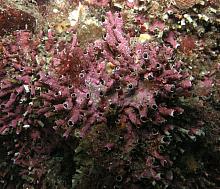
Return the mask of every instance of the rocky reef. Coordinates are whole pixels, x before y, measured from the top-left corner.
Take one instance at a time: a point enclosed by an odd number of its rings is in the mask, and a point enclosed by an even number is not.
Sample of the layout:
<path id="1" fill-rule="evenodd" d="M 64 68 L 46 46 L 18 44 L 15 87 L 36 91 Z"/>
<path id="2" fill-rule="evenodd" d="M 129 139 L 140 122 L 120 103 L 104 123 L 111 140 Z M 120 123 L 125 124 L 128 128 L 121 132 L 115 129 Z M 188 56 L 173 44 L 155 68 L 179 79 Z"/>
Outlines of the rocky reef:
<path id="1" fill-rule="evenodd" d="M 220 165 L 218 159 L 220 151 L 219 141 L 220 125 L 219 105 L 220 101 L 219 26 L 219 3 L 214 1 L 140 1 L 66 1 L 62 0 L 52 1 L 21 1 L 19 5 L 12 6 L 12 0 L 3 5 L 3 11 L 0 15 L 1 40 L 0 45 L 0 139 L 1 143 L 0 152 L 0 187 L 8 189 L 13 188 L 80 188 L 84 189 L 119 188 L 143 189 L 164 188 L 218 188 L 219 184 Z M 31 15 L 30 9 L 37 6 L 37 14 Z M 13 27 L 6 27 L 8 20 Z M 10 14 L 13 18 L 8 19 Z"/>

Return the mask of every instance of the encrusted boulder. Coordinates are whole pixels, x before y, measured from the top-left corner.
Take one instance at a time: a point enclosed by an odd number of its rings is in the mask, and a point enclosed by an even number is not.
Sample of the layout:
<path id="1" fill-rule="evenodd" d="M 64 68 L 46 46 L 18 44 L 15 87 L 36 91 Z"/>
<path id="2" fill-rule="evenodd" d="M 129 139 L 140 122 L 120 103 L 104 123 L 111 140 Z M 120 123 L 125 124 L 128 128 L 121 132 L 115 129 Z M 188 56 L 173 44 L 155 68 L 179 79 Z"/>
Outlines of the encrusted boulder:
<path id="1" fill-rule="evenodd" d="M 0 36 L 2 36 L 6 34 L 9 34 L 17 30 L 27 30 L 34 31 L 36 27 L 36 19 L 33 13 L 32 15 L 31 12 L 23 10 L 17 7 L 0 1 L 1 6 L 0 7 Z"/>

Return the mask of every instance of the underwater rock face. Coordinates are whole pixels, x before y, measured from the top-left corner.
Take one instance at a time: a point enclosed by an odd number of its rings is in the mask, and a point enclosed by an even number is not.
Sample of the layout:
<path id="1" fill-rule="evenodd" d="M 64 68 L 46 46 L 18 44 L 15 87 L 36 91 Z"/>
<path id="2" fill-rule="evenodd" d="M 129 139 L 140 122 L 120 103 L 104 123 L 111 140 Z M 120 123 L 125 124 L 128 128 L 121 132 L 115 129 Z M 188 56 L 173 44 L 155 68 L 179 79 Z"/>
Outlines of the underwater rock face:
<path id="1" fill-rule="evenodd" d="M 6 34 L 9 34 L 17 30 L 28 30 L 33 31 L 35 30 L 36 22 L 35 18 L 30 14 L 24 11 L 8 6 L 3 6 L 3 7 L 0 11 L 0 35 L 2 36 Z"/>
<path id="2" fill-rule="evenodd" d="M 199 3 L 199 0 L 174 0 L 174 3 L 173 4 L 180 9 L 187 9 L 194 6 L 195 4 Z"/>
<path id="3" fill-rule="evenodd" d="M 196 0 L 176 0 L 176 5 L 169 1 L 149 1 L 137 0 L 122 1 L 94 0 L 78 1 L 68 0 L 46 1 L 40 0 L 36 3 L 44 9 L 41 13 L 48 16 L 44 30 L 33 32 L 36 20 L 33 20 L 33 31 L 27 24 L 34 16 L 29 13 L 22 18 L 23 12 L 11 7 L 1 13 L 2 24 L 6 24 L 5 18 L 9 15 L 14 15 L 12 22 L 19 21 L 5 32 L 0 43 L 0 144 L 0 188 L 59 188 L 72 189 L 135 188 L 139 189 L 190 188 L 214 188 L 218 186 L 220 170 L 217 166 L 219 150 L 220 69 L 218 44 L 219 44 L 217 9 L 210 7 L 206 9 L 207 3 L 194 5 Z"/>
<path id="4" fill-rule="evenodd" d="M 85 49 L 79 47 L 76 34 L 69 32 L 71 40 L 63 46 L 63 41 L 57 42 L 53 30 L 48 30 L 47 36 L 40 35 L 35 38 L 29 31 L 20 31 L 14 32 L 12 40 L 3 40 L 1 67 L 2 65 L 0 101 L 1 105 L 0 126 L 0 135 L 7 136 L 14 132 L 18 136 L 27 131 L 31 132 L 28 136 L 33 143 L 25 143 L 35 150 L 34 143 L 39 142 L 44 135 L 40 128 L 51 130 L 67 139 L 78 135 L 84 139 L 96 125 L 100 124 L 122 128 L 126 142 L 124 150 L 128 152 L 136 139 L 137 131 L 150 125 L 158 126 L 163 125 L 161 129 L 165 132 L 173 128 L 166 124 L 167 120 L 183 114 L 184 109 L 170 102 L 188 95 L 192 86 L 189 73 L 183 71 L 184 63 L 176 59 L 170 67 L 170 60 L 174 54 L 175 45 L 161 45 L 155 42 L 145 43 L 138 43 L 132 46 L 130 44 L 130 38 L 123 31 L 123 20 L 119 13 L 113 13 L 108 11 L 102 23 L 106 32 L 103 38 L 92 43 Z M 19 152 L 13 151 L 17 158 L 13 158 L 14 163 L 27 169 L 30 165 L 36 172 L 36 177 L 39 181 L 45 173 L 44 169 L 37 170 L 37 162 L 42 161 L 40 157 L 36 159 L 32 158 L 33 152 L 37 158 L 42 153 L 52 153 L 53 145 L 46 151 L 40 146 L 36 152 L 25 151 L 17 142 L 14 144 Z M 169 138 L 156 132 L 150 131 L 148 136 L 157 135 L 158 145 L 149 148 L 149 158 L 156 158 L 162 167 L 171 166 L 173 161 L 169 157 L 161 154 L 162 148 L 159 144 L 170 145 Z M 143 169 L 133 178 L 138 180 L 144 177 L 151 179 L 159 179 L 156 168 L 149 162 L 150 173 Z M 117 144 L 109 143 L 102 145 L 109 151 L 114 150 Z M 39 58 L 37 52 L 43 47 L 47 53 Z M 174 35 L 169 35 L 169 43 L 175 44 Z M 26 157 L 33 159 L 35 163 L 27 161 Z M 23 176 L 29 173 L 24 171 Z M 45 59 L 45 55 L 51 57 Z"/>

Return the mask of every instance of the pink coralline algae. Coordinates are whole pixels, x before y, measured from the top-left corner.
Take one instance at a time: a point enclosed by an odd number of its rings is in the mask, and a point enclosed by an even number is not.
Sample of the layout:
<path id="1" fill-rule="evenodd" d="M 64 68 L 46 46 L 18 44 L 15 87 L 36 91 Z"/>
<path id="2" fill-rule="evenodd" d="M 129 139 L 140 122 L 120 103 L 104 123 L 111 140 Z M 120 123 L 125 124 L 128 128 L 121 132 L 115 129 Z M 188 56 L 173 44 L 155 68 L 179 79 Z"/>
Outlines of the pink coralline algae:
<path id="1" fill-rule="evenodd" d="M 45 57 L 39 57 L 38 52 L 40 51 L 39 42 L 29 33 L 25 31 L 20 31 L 14 35 L 16 41 L 8 40 L 3 41 L 3 55 L 0 63 L 2 68 L 0 78 L 0 135 L 7 135 L 14 132 L 19 136 L 27 130 L 31 131 L 29 137 L 33 144 L 42 138 L 41 130 L 45 128 L 47 133 L 52 130 L 66 138 L 74 134 L 74 131 L 79 131 L 81 137 L 85 137 L 92 127 L 98 124 L 122 126 L 127 129 L 127 133 L 125 137 L 128 141 L 132 141 L 135 137 L 133 132 L 133 128 L 138 129 L 150 124 L 157 125 L 166 124 L 167 119 L 182 114 L 184 110 L 170 103 L 180 97 L 187 95 L 192 86 L 190 79 L 190 74 L 186 73 L 183 69 L 184 64 L 179 60 L 173 61 L 172 57 L 174 54 L 173 47 L 166 46 L 166 44 L 159 44 L 155 42 L 145 43 L 138 43 L 134 45 L 130 45 L 130 39 L 123 29 L 123 19 L 119 13 L 108 12 L 106 18 L 103 22 L 106 32 L 102 39 L 96 41 L 88 45 L 86 49 L 82 49 L 78 44 L 76 34 L 72 34 L 72 42 L 62 46 L 60 42 L 55 42 L 53 35 L 49 32 L 47 41 L 43 40 L 47 49 L 48 56 L 52 57 L 50 63 L 47 62 Z M 24 147 L 18 147 L 19 155 L 14 159 L 15 163 L 28 167 L 30 163 L 24 158 L 24 150 L 27 157 L 30 152 Z M 151 155 L 160 161 L 163 167 L 165 162 L 171 165 L 171 161 L 167 157 L 163 157 L 159 152 L 152 151 Z M 48 149 L 38 148 L 36 150 L 37 158 L 40 154 L 49 153 L 53 149 L 53 145 L 49 145 Z M 110 150 L 114 149 L 115 145 L 111 143 L 107 143 L 105 147 Z M 164 125 L 164 131 L 169 132 L 168 126 Z M 38 160 L 33 162 L 33 166 L 37 166 Z M 151 176 L 158 177 L 152 171 Z"/>
<path id="2" fill-rule="evenodd" d="M 35 144 L 42 140 L 44 135 L 52 130 L 67 139 L 76 130 L 80 130 L 80 136 L 85 137 L 92 127 L 98 124 L 115 124 L 128 130 L 125 138 L 129 141 L 134 141 L 133 127 L 140 128 L 150 123 L 156 125 L 165 124 L 167 119 L 182 113 L 183 109 L 166 103 L 188 93 L 192 86 L 188 74 L 182 70 L 182 62 L 178 61 L 170 63 L 173 53 L 172 48 L 167 46 L 154 43 L 138 43 L 131 47 L 129 38 L 123 31 L 123 20 L 119 13 L 108 12 L 105 21 L 103 22 L 106 32 L 102 39 L 88 45 L 87 49 L 82 49 L 77 42 L 77 36 L 73 33 L 71 43 L 59 47 L 60 42 L 55 43 L 52 33 L 48 32 L 49 37 L 45 43 L 45 47 L 52 58 L 51 62 L 46 62 L 45 58 L 39 58 L 38 53 L 40 43 L 32 37 L 30 33 L 23 31 L 14 34 L 14 41 L 7 40 L 3 41 L 3 57 L 0 63 L 3 70 L 0 79 L 0 135 L 6 135 L 15 132 L 18 137 L 24 133 L 28 132 L 29 143 L 22 142 L 15 144 L 17 152 L 13 152 L 18 155 L 13 158 L 15 164 L 24 167 L 24 174 L 28 174 L 26 168 L 33 167 L 36 173 L 36 177 L 40 179 L 44 173 L 44 169 L 37 166 L 44 160 L 43 154 L 50 154 L 55 147 L 50 141 L 45 149 L 41 143 L 35 148 Z M 170 160 L 153 151 L 151 155 L 158 159 L 164 167 L 166 161 L 171 164 Z M 105 147 L 110 150 L 114 148 L 115 144 L 107 143 Z M 113 117 L 109 116 L 113 110 L 117 113 Z M 152 171 L 151 176 L 157 178 Z M 151 167 L 151 171 L 157 170 Z"/>
<path id="3" fill-rule="evenodd" d="M 0 120 L 2 134 L 7 132 L 12 128 L 17 130 L 18 135 L 23 125 L 39 125 L 38 121 L 45 117 L 48 119 L 53 117 L 54 123 L 53 127 L 57 129 L 61 127 L 68 132 L 80 125 L 82 126 L 81 135 L 84 136 L 85 132 L 93 125 L 100 122 L 107 123 L 108 117 L 104 114 L 113 108 L 118 110 L 117 123 L 125 122 L 139 127 L 149 121 L 158 124 L 165 122 L 167 116 L 174 116 L 178 113 L 177 108 L 166 104 L 166 102 L 177 96 L 184 96 L 192 86 L 189 75 L 183 71 L 180 67 L 181 62 L 177 61 L 170 64 L 168 60 L 172 58 L 173 52 L 171 48 L 164 45 L 160 45 L 155 43 L 147 43 L 130 46 L 129 38 L 123 31 L 123 21 L 119 13 L 113 14 L 109 11 L 103 24 L 106 30 L 106 34 L 103 40 L 99 40 L 88 46 L 86 50 L 83 50 L 78 46 L 76 34 L 73 35 L 71 44 L 67 44 L 64 48 L 52 50 L 53 56 L 52 64 L 48 67 L 52 69 L 48 72 L 43 70 L 44 63 L 37 62 L 36 57 L 36 47 L 30 47 L 29 34 L 25 32 L 17 34 L 17 41 L 20 45 L 19 54 L 15 54 L 14 44 L 8 44 L 4 48 L 4 61 L 10 62 L 8 70 L 5 77 L 1 79 L 1 113 Z M 26 58 L 23 51 L 29 52 Z M 11 79 L 12 69 L 15 76 Z"/>

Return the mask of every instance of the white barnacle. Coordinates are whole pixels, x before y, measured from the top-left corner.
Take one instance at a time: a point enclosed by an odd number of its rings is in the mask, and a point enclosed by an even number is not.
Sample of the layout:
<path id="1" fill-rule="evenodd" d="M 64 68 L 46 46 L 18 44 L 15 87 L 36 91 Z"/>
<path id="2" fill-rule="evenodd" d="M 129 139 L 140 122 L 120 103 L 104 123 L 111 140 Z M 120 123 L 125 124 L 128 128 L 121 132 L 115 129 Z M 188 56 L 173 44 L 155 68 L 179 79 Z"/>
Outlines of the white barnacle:
<path id="1" fill-rule="evenodd" d="M 182 27 L 183 26 L 186 25 L 185 20 L 186 19 L 182 19 L 181 22 Z"/>
<path id="2" fill-rule="evenodd" d="M 162 17 L 162 19 L 165 20 L 163 21 L 168 20 L 169 16 L 168 14 L 164 14 Z"/>
<path id="3" fill-rule="evenodd" d="M 22 128 L 28 129 L 26 128 L 30 128 L 30 125 L 26 124 L 22 126 L 24 127 Z"/>
<path id="4" fill-rule="evenodd" d="M 24 97 L 20 99 L 19 103 L 21 104 L 26 101 L 27 101 L 27 98 Z"/>
<path id="5" fill-rule="evenodd" d="M 23 85 L 26 93 L 29 93 L 30 92 L 29 85 Z"/>
<path id="6" fill-rule="evenodd" d="M 55 13 L 55 14 L 59 12 L 59 10 L 55 8 L 53 9 L 53 13 Z"/>
<path id="7" fill-rule="evenodd" d="M 13 154 L 15 155 L 14 156 L 16 157 L 21 154 L 18 152 L 17 152 Z"/>
<path id="8" fill-rule="evenodd" d="M 184 18 L 190 23 L 194 22 L 193 21 L 190 15 L 188 14 L 184 14 Z"/>

